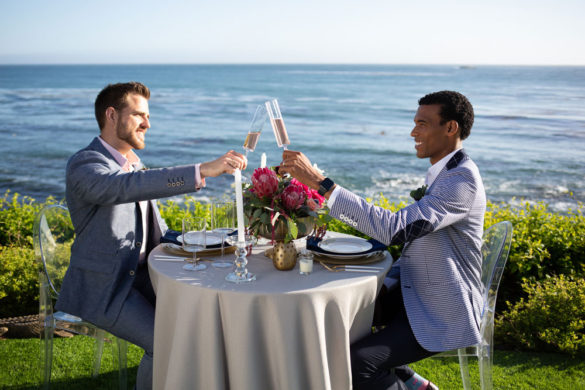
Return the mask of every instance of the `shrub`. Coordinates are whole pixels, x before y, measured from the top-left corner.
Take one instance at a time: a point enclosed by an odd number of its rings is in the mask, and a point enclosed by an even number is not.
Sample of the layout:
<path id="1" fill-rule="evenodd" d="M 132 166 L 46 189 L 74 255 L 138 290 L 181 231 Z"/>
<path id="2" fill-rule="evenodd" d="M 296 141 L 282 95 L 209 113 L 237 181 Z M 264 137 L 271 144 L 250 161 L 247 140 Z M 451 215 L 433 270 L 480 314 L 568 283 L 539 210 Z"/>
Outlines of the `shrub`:
<path id="1" fill-rule="evenodd" d="M 504 309 L 503 301 L 507 300 L 513 303 L 525 295 L 522 285 L 524 279 L 531 281 L 541 280 L 547 277 L 561 274 L 579 276 L 585 275 L 585 219 L 582 205 L 575 211 L 570 211 L 565 215 L 549 212 L 546 205 L 542 203 L 532 204 L 526 202 L 520 208 L 509 205 L 488 203 L 485 219 L 486 228 L 500 221 L 509 220 L 513 225 L 513 237 L 511 249 L 500 287 L 500 299 L 498 303 L 498 310 Z"/>
<path id="2" fill-rule="evenodd" d="M 521 285 L 527 294 L 527 299 L 522 298 L 514 304 L 509 303 L 510 309 L 496 319 L 497 330 L 496 335 L 498 340 L 507 344 L 530 350 L 563 352 L 575 355 L 585 356 L 585 280 L 568 276 L 560 275 L 537 282 L 526 282 Z"/>
<path id="3" fill-rule="evenodd" d="M 8 189 L 0 199 L 0 245 L 5 246 L 15 246 L 32 248 L 32 235 L 33 223 L 38 212 L 46 205 L 57 203 L 53 197 L 48 197 L 45 203 L 37 203 L 34 199 L 27 196 L 20 197 L 18 193 L 11 194 Z"/>
<path id="4" fill-rule="evenodd" d="M 164 203 L 158 200 L 157 204 L 159 208 L 161 216 L 167 224 L 168 228 L 180 232 L 182 229 L 182 219 L 185 217 L 190 215 L 199 217 L 210 216 L 210 209 L 208 204 L 197 201 L 193 196 L 186 196 L 180 201 L 176 201 L 172 199 L 168 199 Z"/>
<path id="5" fill-rule="evenodd" d="M 38 313 L 38 301 L 39 297 L 38 280 L 38 268 L 34 258 L 34 252 L 31 248 L 11 247 L 0 246 L 0 317 L 10 317 Z"/>

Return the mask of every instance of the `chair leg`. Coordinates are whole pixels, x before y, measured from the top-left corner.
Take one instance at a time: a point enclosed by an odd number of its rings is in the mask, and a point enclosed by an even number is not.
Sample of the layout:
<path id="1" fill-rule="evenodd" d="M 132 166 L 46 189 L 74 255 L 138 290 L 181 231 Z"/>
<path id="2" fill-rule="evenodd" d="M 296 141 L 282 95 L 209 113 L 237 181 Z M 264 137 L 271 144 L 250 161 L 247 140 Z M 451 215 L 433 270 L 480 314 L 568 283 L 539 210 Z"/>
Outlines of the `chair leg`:
<path id="1" fill-rule="evenodd" d="M 478 363 L 479 367 L 480 374 L 481 388 L 483 390 L 492 390 L 493 386 L 492 379 L 493 352 L 487 349 L 488 350 L 486 351 L 481 351 L 478 357 L 479 359 Z"/>
<path id="2" fill-rule="evenodd" d="M 103 352 L 104 341 L 105 337 L 105 331 L 101 329 L 97 329 L 95 338 L 96 340 L 96 347 L 94 357 L 93 377 L 97 377 L 99 374 L 101 364 L 101 360 Z"/>
<path id="3" fill-rule="evenodd" d="M 127 388 L 127 342 L 120 338 L 116 337 L 116 344 L 117 353 L 113 353 L 116 357 L 119 374 L 119 386 L 120 390 L 126 390 Z"/>
<path id="4" fill-rule="evenodd" d="M 464 390 L 472 390 L 471 384 L 469 368 L 468 363 L 468 357 L 465 352 L 466 352 L 464 348 L 462 349 L 458 349 L 458 353 L 460 368 L 461 376 Z"/>
<path id="5" fill-rule="evenodd" d="M 49 389 L 52 369 L 53 340 L 53 336 L 55 328 L 54 320 L 52 316 L 50 318 L 46 319 L 42 325 L 42 330 L 40 334 L 40 372 L 41 381 L 43 389 Z"/>

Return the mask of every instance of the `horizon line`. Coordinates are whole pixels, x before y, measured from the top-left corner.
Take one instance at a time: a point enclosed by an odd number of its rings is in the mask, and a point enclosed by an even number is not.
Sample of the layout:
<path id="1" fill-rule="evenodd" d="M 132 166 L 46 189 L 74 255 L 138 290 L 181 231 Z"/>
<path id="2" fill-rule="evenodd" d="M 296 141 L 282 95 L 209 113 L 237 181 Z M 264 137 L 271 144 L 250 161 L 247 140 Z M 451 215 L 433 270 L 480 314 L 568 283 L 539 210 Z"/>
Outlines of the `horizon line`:
<path id="1" fill-rule="evenodd" d="M 465 68 L 484 67 L 585 67 L 585 64 L 533 64 L 527 63 L 523 64 L 515 63 L 499 63 L 495 64 L 487 63 L 421 63 L 398 63 L 363 63 L 341 62 L 317 62 L 313 63 L 309 62 L 289 62 L 285 63 L 269 62 L 167 62 L 131 62 L 109 63 L 77 62 L 36 62 L 6 63 L 0 62 L 0 66 L 453 66 Z"/>

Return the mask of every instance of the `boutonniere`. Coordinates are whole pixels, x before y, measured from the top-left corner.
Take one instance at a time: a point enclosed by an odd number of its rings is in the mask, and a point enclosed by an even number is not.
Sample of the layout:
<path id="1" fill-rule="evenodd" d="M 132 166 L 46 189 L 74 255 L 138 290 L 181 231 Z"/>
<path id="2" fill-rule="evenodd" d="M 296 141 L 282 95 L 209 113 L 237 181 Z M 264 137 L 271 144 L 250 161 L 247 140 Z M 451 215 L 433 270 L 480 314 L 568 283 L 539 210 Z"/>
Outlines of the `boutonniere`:
<path id="1" fill-rule="evenodd" d="M 424 185 L 421 187 L 417 188 L 417 189 L 410 192 L 410 196 L 416 201 L 420 200 L 425 194 L 428 187 L 428 185 Z"/>

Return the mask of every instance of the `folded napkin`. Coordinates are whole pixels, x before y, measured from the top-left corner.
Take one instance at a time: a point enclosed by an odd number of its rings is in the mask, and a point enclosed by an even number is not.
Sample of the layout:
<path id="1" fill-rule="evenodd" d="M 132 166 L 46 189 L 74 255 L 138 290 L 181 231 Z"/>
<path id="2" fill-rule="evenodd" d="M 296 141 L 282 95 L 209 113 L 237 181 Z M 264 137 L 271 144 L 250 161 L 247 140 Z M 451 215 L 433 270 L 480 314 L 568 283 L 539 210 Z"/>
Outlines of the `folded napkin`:
<path id="1" fill-rule="evenodd" d="M 307 242 L 306 246 L 308 250 L 315 252 L 327 254 L 338 254 L 336 253 L 321 249 L 318 244 L 323 239 L 314 237 L 309 237 L 311 238 L 307 238 Z M 367 254 L 379 251 L 383 251 L 387 249 L 386 245 L 374 239 L 366 240 L 372 244 L 372 248 L 366 251 L 356 253 L 351 255 L 367 255 Z"/>
<path id="2" fill-rule="evenodd" d="M 161 243 L 171 243 L 179 245 L 183 245 L 177 239 L 178 236 L 181 235 L 181 232 L 176 231 L 169 229 L 168 229 L 165 234 L 165 235 L 161 237 L 160 242 Z"/>

